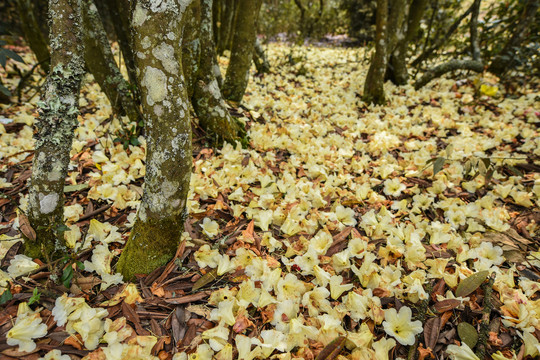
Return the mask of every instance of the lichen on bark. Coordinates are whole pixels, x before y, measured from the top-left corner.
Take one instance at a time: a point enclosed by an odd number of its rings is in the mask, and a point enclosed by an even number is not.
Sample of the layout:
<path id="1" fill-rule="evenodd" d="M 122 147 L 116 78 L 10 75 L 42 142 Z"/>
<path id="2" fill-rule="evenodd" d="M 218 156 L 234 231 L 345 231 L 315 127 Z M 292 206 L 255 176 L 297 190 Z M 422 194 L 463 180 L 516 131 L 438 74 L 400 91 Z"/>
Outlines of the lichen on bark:
<path id="1" fill-rule="evenodd" d="M 54 258 L 62 255 L 66 250 L 64 239 L 60 236 L 63 223 L 63 191 L 73 137 L 77 122 L 79 93 L 81 80 L 84 73 L 83 48 L 81 40 L 81 12 L 78 0 L 51 0 L 49 4 L 51 57 L 51 69 L 44 87 L 37 125 L 38 131 L 36 137 L 34 158 L 29 193 L 29 220 L 36 233 L 36 240 L 26 239 L 24 251 L 28 256 L 42 258 Z"/>
<path id="2" fill-rule="evenodd" d="M 160 4 L 140 0 L 135 4 L 132 21 L 134 53 L 145 55 L 136 57 L 137 76 L 140 87 L 147 145 L 145 188 L 135 224 L 127 244 L 121 255 L 117 269 L 128 280 L 133 279 L 135 274 L 144 274 L 164 264 L 172 258 L 179 243 L 186 212 L 186 202 L 191 174 L 192 153 L 191 148 L 191 128 L 187 93 L 182 66 L 181 34 L 185 23 L 186 8 L 192 1 L 170 1 Z M 151 51 L 160 48 L 173 50 L 162 53 Z M 174 60 L 179 68 L 171 68 L 169 60 Z M 171 33 L 177 36 L 162 36 Z"/>

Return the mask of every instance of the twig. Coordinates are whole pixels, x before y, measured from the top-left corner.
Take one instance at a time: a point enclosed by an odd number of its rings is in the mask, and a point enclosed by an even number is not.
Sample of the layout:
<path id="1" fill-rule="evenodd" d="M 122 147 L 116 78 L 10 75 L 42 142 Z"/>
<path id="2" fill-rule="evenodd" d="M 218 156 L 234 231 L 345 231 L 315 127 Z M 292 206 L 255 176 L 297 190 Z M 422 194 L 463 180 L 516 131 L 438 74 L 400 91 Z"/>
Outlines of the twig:
<path id="1" fill-rule="evenodd" d="M 89 213 L 84 215 L 79 218 L 78 222 L 81 222 L 90 218 L 98 214 L 107 210 L 112 206 L 111 204 L 107 204 Z"/>

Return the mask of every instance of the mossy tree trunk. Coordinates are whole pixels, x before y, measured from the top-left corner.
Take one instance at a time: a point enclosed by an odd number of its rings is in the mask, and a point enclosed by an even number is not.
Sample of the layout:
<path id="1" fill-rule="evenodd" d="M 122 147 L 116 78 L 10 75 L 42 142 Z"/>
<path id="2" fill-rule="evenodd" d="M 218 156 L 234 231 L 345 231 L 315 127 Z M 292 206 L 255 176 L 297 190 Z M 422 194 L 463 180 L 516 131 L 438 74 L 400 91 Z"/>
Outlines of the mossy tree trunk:
<path id="1" fill-rule="evenodd" d="M 31 181 L 29 191 L 29 220 L 37 235 L 35 242 L 28 238 L 25 243 L 25 253 L 32 257 L 45 257 L 54 258 L 63 254 L 66 250 L 64 239 L 59 236 L 63 223 L 64 185 L 70 158 L 69 156 L 75 129 L 77 125 L 78 105 L 81 79 L 84 73 L 83 46 L 81 39 L 81 11 L 78 0 L 49 0 L 51 58 L 51 70 L 45 83 L 37 126 L 38 130 L 36 139 Z"/>
<path id="2" fill-rule="evenodd" d="M 97 9 L 93 0 L 82 0 L 83 38 L 85 50 L 85 60 L 87 68 L 93 75 L 95 79 L 108 98 L 114 112 L 118 115 L 127 115 L 132 122 L 139 123 L 139 114 L 138 107 L 129 90 L 129 84 L 124 78 L 119 69 L 112 53 L 108 39 Z"/>
<path id="3" fill-rule="evenodd" d="M 240 103 L 243 97 L 249 81 L 249 71 L 251 66 L 256 36 L 257 22 L 262 0 L 239 0 L 238 5 L 238 9 L 237 20 L 235 24 L 231 54 L 230 63 L 227 69 L 225 80 L 223 86 L 223 94 L 226 99 Z"/>
<path id="4" fill-rule="evenodd" d="M 135 224 L 117 266 L 117 270 L 128 280 L 133 279 L 135 274 L 145 274 L 166 263 L 173 257 L 178 246 L 186 214 L 186 203 L 190 180 L 192 159 L 191 142 L 191 131 L 188 96 L 183 76 L 181 40 L 187 7 L 192 1 L 151 2 L 138 0 L 135 4 L 131 22 L 133 29 L 133 51 L 137 54 L 136 63 L 138 77 L 142 98 L 142 106 L 146 129 L 147 149 L 145 188 Z"/>
<path id="5" fill-rule="evenodd" d="M 215 68 L 218 65 L 215 63 L 216 55 L 212 32 L 212 0 L 201 0 L 201 14 L 200 33 L 199 37 L 201 48 L 201 52 L 200 61 L 192 104 L 199 120 L 199 124 L 204 129 L 212 136 L 216 137 L 218 141 L 227 141 L 232 142 L 239 137 L 244 135 L 243 130 L 243 126 L 234 118 L 230 114 L 221 93 L 218 82 L 214 74 Z"/>
<path id="6" fill-rule="evenodd" d="M 226 50 L 230 50 L 232 45 L 235 21 L 238 13 L 238 4 L 239 0 L 217 0 L 220 11 L 219 12 L 220 16 L 216 19 L 219 22 L 214 23 L 214 30 L 217 34 L 216 39 L 217 50 L 220 55 Z"/>
<path id="7" fill-rule="evenodd" d="M 37 57 L 38 61 L 45 72 L 48 73 L 50 66 L 50 55 L 46 39 L 42 32 L 36 19 L 33 5 L 30 0 L 16 0 L 17 9 L 19 13 L 21 26 L 26 40 L 29 46 Z"/>
<path id="8" fill-rule="evenodd" d="M 387 65 L 387 30 L 388 8 L 388 0 L 377 0 L 376 29 L 375 48 L 375 52 L 372 56 L 371 62 L 365 82 L 364 87 L 364 93 L 363 98 L 366 103 L 385 104 L 384 82 L 384 78 Z"/>
<path id="9" fill-rule="evenodd" d="M 201 7 L 200 0 L 193 0 L 187 9 L 185 19 L 182 42 L 182 64 L 187 90 L 188 97 L 192 99 L 195 89 L 195 84 L 197 80 L 201 58 L 200 23 L 201 25 Z"/>

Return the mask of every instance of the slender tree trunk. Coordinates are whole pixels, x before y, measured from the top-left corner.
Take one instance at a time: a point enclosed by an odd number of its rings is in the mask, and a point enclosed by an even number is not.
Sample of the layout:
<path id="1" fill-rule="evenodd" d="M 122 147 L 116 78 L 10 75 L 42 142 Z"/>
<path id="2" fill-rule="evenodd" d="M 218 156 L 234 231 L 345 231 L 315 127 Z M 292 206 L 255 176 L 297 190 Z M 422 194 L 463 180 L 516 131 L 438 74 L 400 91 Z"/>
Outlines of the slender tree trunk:
<path id="1" fill-rule="evenodd" d="M 407 51 L 408 45 L 405 40 L 407 31 L 407 20 L 409 12 L 409 8 L 410 4 L 409 0 L 395 0 L 391 6 L 391 10 L 388 21 L 388 53 L 390 57 L 389 59 L 385 77 L 397 84 L 403 85 L 408 77 L 407 68 L 405 57 Z"/>
<path id="2" fill-rule="evenodd" d="M 257 37 L 255 44 L 255 50 L 253 58 L 257 71 L 258 74 L 262 74 L 270 72 L 270 66 L 266 57 L 266 55 L 259 39 Z"/>
<path id="3" fill-rule="evenodd" d="M 217 43 L 217 48 L 218 54 L 222 54 L 226 50 L 230 50 L 230 46 L 232 42 L 232 35 L 234 32 L 234 28 L 235 16 L 237 8 L 236 4 L 238 0 L 219 0 L 220 2 L 221 11 L 219 31 L 219 41 Z"/>
<path id="4" fill-rule="evenodd" d="M 50 55 L 47 44 L 47 40 L 41 31 L 38 23 L 35 17 L 34 9 L 31 0 L 16 0 L 16 5 L 21 19 L 20 23 L 26 40 L 29 46 L 36 56 L 44 71 L 47 73 L 49 72 L 50 59 Z"/>
<path id="5" fill-rule="evenodd" d="M 238 20 L 235 25 L 233 44 L 231 55 L 230 63 L 228 67 L 223 88 L 223 94 L 226 99 L 237 102 L 241 102 L 248 84 L 249 78 L 249 71 L 251 66 L 256 36 L 257 22 L 262 0 L 239 0 L 238 9 Z"/>
<path id="6" fill-rule="evenodd" d="M 31 182 L 29 192 L 29 216 L 30 222 L 37 235 L 36 240 L 28 239 L 25 243 L 25 253 L 32 257 L 58 257 L 67 250 L 60 234 L 63 223 L 64 185 L 68 167 L 74 131 L 77 125 L 78 104 L 81 79 L 84 73 L 83 46 L 81 39 L 81 15 L 78 0 L 49 0 L 51 57 L 51 70 L 47 79 L 40 109 L 40 115 L 37 122 L 38 132 L 36 139 Z"/>
<path id="7" fill-rule="evenodd" d="M 201 59 L 201 49 L 200 34 L 201 30 L 200 26 L 201 22 L 201 7 L 200 0 L 193 0 L 187 10 L 185 18 L 185 23 L 183 32 L 182 47 L 182 64 L 187 90 L 188 97 L 192 98 L 195 88 L 195 84 L 197 80 L 197 76 Z"/>
<path id="8" fill-rule="evenodd" d="M 108 98 L 114 112 L 118 115 L 127 115 L 132 122 L 139 123 L 139 115 L 138 108 L 129 91 L 129 83 L 125 80 L 118 67 L 111 50 L 103 25 L 96 7 L 93 0 L 82 0 L 83 37 L 85 52 L 85 60 L 87 68 L 93 75 L 99 85 Z"/>
<path id="9" fill-rule="evenodd" d="M 147 152 L 145 186 L 136 221 L 116 269 L 128 280 L 133 279 L 135 274 L 145 274 L 166 263 L 173 257 L 178 246 L 186 214 L 186 203 L 191 174 L 192 155 L 191 146 L 191 128 L 189 110 L 189 102 L 183 76 L 181 38 L 185 23 L 186 11 L 191 1 L 182 0 L 158 2 L 150 2 L 137 0 L 132 17 L 134 53 L 143 55 L 136 58 L 137 73 L 141 91 L 143 112 L 145 120 L 147 143 Z"/>
<path id="10" fill-rule="evenodd" d="M 128 5 L 129 0 L 109 0 L 104 2 L 112 14 L 113 20 L 114 18 L 113 24 L 123 58 L 126 67 L 131 88 L 134 100 L 138 105 L 140 102 L 140 95 L 137 88 L 133 85 L 137 84 L 137 80 L 135 62 L 135 56 L 133 53 L 130 41 L 130 17 L 125 14 L 130 14 L 129 3 Z"/>
<path id="11" fill-rule="evenodd" d="M 482 62 L 478 36 L 478 18 L 480 10 L 481 0 L 475 0 L 472 8 L 470 24 L 469 25 L 470 31 L 471 52 L 473 60 L 480 62 Z"/>
<path id="12" fill-rule="evenodd" d="M 515 58 L 516 48 L 520 46 L 529 30 L 531 25 L 535 20 L 538 9 L 540 5 L 540 0 L 528 0 L 518 23 L 512 35 L 508 40 L 503 49 L 493 60 L 488 69 L 488 71 L 499 76 L 503 75 L 506 71 L 512 67 Z"/>
<path id="13" fill-rule="evenodd" d="M 384 77 L 387 65 L 387 29 L 388 7 L 388 0 L 377 0 L 376 28 L 375 49 L 364 85 L 364 93 L 363 98 L 366 103 L 385 104 L 384 81 Z"/>
<path id="14" fill-rule="evenodd" d="M 212 0 L 201 0 L 200 44 L 202 49 L 201 58 L 194 95 L 192 102 L 195 111 L 198 117 L 200 126 L 211 136 L 217 137 L 219 141 L 227 141 L 232 142 L 244 134 L 243 126 L 234 118 L 230 114 L 227 106 L 223 98 L 213 70 L 215 63 L 216 56 L 215 49 L 212 39 Z"/>
<path id="15" fill-rule="evenodd" d="M 407 54 L 409 47 L 409 45 L 417 35 L 423 15 L 427 6 L 427 0 L 413 0 L 410 6 L 407 20 L 403 30 L 406 32 L 404 38 L 398 42 L 396 49 L 390 59 L 391 67 L 392 65 L 393 76 L 390 77 L 393 82 L 398 85 L 402 85 L 406 84 L 409 76 L 407 66 Z"/>

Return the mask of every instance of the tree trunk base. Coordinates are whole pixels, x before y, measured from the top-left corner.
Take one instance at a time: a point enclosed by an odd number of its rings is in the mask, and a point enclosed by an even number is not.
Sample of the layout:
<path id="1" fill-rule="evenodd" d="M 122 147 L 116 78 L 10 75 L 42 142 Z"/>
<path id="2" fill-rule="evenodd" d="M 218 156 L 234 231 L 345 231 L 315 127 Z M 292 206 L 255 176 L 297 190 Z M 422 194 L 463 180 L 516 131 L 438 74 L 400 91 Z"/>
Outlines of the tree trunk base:
<path id="1" fill-rule="evenodd" d="M 175 254 L 180 241 L 181 233 L 183 226 L 180 221 L 170 218 L 158 219 L 160 220 L 148 219 L 145 223 L 138 218 L 133 228 L 126 246 L 121 255 L 117 265 L 116 271 L 122 274 L 125 281 L 129 281 L 134 280 L 136 274 L 147 274 L 159 267 L 165 265 L 172 259 Z M 178 239 L 178 241 L 171 241 L 171 239 Z"/>

